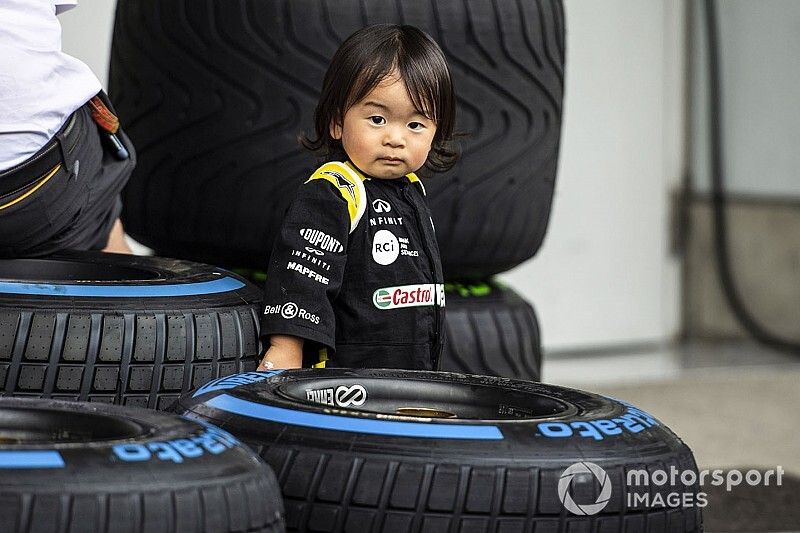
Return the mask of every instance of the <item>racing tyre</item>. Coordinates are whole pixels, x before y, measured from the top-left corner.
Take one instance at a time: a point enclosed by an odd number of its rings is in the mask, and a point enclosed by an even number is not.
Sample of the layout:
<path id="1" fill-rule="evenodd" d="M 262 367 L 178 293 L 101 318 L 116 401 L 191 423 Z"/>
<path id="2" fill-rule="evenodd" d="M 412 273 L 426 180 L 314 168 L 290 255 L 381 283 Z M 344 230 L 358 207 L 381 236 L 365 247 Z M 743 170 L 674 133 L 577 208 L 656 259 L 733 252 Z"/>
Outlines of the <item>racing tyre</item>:
<path id="1" fill-rule="evenodd" d="M 602 532 L 701 532 L 700 492 L 682 476 L 670 478 L 671 469 L 698 475 L 692 451 L 672 432 L 647 413 L 623 402 L 584 392 L 532 382 L 489 377 L 430 372 L 328 369 L 249 373 L 212 382 L 178 402 L 175 409 L 189 417 L 210 421 L 245 441 L 274 468 L 282 488 L 288 529 L 301 531 L 426 532 L 458 531 L 549 532 L 585 531 Z"/>
<path id="2" fill-rule="evenodd" d="M 451 172 L 425 181 L 447 278 L 480 278 L 512 268 L 536 253 L 545 235 L 554 189 L 562 118 L 565 54 L 565 21 L 562 0 L 475 1 L 397 0 L 332 0 L 220 1 L 210 0 L 118 0 L 111 56 L 109 92 L 127 133 L 138 151 L 139 162 L 125 190 L 124 227 L 139 241 L 165 254 L 228 266 L 261 268 L 266 260 L 293 193 L 317 166 L 313 157 L 298 146 L 297 134 L 312 131 L 312 116 L 330 58 L 348 35 L 366 25 L 386 22 L 411 24 L 431 34 L 447 56 L 458 98 L 457 130 L 468 134 L 462 138 L 462 159 Z"/>
<path id="3" fill-rule="evenodd" d="M 463 373 L 498 376 L 537 381 L 541 379 L 541 347 L 538 321 L 532 305 L 511 289 L 495 282 L 465 284 L 446 284 L 446 310 L 445 317 L 447 340 L 442 356 L 441 370 Z"/>
<path id="4" fill-rule="evenodd" d="M 185 392 L 224 375 L 255 369 L 259 349 L 257 318 L 262 299 L 261 290 L 232 273 L 206 265 L 162 258 L 83 252 L 38 259 L 0 260 L 0 395 L 7 395 L 109 402 L 163 409 Z"/>
<path id="5" fill-rule="evenodd" d="M 108 405 L 48 400 L 4 398 L 0 400 L 0 531 L 7 533 L 190 533 L 277 532 L 284 531 L 280 491 L 272 470 L 230 434 L 209 425 L 159 412 Z"/>

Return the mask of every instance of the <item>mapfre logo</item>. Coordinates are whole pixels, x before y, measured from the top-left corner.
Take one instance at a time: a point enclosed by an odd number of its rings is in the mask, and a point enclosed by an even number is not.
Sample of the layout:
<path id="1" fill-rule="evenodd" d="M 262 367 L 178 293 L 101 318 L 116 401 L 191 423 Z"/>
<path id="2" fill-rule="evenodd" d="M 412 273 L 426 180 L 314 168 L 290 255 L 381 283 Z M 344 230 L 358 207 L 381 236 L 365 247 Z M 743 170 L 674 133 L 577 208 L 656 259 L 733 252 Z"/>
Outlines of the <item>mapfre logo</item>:
<path id="1" fill-rule="evenodd" d="M 373 304 L 379 309 L 389 309 L 420 306 L 430 306 L 437 305 L 444 306 L 444 286 L 441 284 L 421 284 L 419 285 L 410 285 L 377 289 L 373 294 Z"/>

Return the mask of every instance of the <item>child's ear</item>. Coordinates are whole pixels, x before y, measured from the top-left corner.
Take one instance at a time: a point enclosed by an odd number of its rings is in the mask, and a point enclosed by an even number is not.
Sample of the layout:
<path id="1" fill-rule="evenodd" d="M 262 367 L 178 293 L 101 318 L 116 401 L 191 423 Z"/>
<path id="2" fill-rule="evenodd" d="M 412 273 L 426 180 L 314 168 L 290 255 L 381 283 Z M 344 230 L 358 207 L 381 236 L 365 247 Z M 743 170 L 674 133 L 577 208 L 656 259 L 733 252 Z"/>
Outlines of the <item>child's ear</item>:
<path id="1" fill-rule="evenodd" d="M 342 127 L 340 123 L 333 119 L 330 124 L 329 132 L 332 138 L 336 140 L 341 140 L 342 134 Z"/>

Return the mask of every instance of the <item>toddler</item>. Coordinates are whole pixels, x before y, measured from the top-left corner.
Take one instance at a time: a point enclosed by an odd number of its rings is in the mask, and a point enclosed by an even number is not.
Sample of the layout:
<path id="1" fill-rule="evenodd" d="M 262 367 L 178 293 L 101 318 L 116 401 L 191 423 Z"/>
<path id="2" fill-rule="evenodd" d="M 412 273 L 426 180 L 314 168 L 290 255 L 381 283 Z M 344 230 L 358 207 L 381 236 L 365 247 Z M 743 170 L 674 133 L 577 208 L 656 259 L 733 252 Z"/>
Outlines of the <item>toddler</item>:
<path id="1" fill-rule="evenodd" d="M 299 189 L 276 239 L 268 268 L 261 331 L 267 349 L 258 369 L 309 367 L 352 367 L 436 369 L 441 352 L 444 334 L 444 294 L 442 269 L 432 220 L 425 199 L 425 188 L 415 172 L 423 167 L 435 173 L 451 169 L 458 155 L 452 147 L 455 100 L 449 69 L 440 47 L 426 34 L 413 26 L 384 24 L 365 27 L 349 37 L 336 52 L 327 71 L 315 115 L 315 138 L 303 137 L 303 146 L 322 153 L 327 161 Z"/>

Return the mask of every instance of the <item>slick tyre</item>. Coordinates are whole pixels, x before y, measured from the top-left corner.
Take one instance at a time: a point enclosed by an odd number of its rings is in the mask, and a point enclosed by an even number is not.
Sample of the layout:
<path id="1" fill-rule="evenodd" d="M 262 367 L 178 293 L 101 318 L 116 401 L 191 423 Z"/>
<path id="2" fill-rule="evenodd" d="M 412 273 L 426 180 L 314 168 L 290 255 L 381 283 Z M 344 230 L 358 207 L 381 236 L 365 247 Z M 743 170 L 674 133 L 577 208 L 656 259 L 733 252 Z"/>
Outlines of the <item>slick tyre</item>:
<path id="1" fill-rule="evenodd" d="M 0 402 L 0 531 L 7 533 L 190 533 L 283 532 L 283 509 L 277 482 L 271 469 L 229 434 L 211 426 L 164 413 L 109 405 L 32 399 L 2 398 Z"/>
<path id="2" fill-rule="evenodd" d="M 447 340 L 442 356 L 440 368 L 444 371 L 506 377 L 535 381 L 539 381 L 541 377 L 541 345 L 538 321 L 533 306 L 512 289 L 491 281 L 465 284 L 446 284 L 446 311 L 445 317 Z"/>
<path id="3" fill-rule="evenodd" d="M 258 351 L 257 318 L 262 298 L 261 290 L 234 274 L 207 265 L 161 258 L 82 252 L 41 259 L 0 260 L 0 395 L 7 395 L 109 402 L 163 409 L 181 394 L 214 378 L 256 368 Z"/>
<path id="4" fill-rule="evenodd" d="M 683 506 L 686 501 L 700 502 L 696 485 L 684 485 L 681 478 L 661 484 L 660 472 L 698 472 L 691 450 L 672 432 L 644 411 L 619 401 L 584 392 L 526 381 L 432 372 L 327 369 L 252 373 L 218 380 L 181 399 L 175 407 L 182 415 L 215 423 L 244 441 L 273 467 L 283 491 L 288 530 L 384 532 L 549 531 L 702 532 L 699 506 Z M 637 482 L 629 489 L 625 484 L 630 475 Z M 684 501 L 675 501 L 675 494 L 687 494 Z M 643 497 L 634 501 L 627 493 L 634 492 Z"/>
<path id="5" fill-rule="evenodd" d="M 562 118 L 565 54 L 565 17 L 561 0 L 529 0 L 495 2 L 416 0 L 327 1 L 305 0 L 248 1 L 172 0 L 149 2 L 118 0 L 110 65 L 110 94 L 138 154 L 139 162 L 126 188 L 124 218 L 126 229 L 139 241 L 165 254 L 228 266 L 260 268 L 268 255 L 294 191 L 316 168 L 314 157 L 298 148 L 297 134 L 314 130 L 312 116 L 331 56 L 348 35 L 366 25 L 387 22 L 413 25 L 429 33 L 439 43 L 447 57 L 458 99 L 457 130 L 467 134 L 461 139 L 462 159 L 452 171 L 425 181 L 447 277 L 479 278 L 512 268 L 536 253 L 545 235 L 554 189 Z"/>

